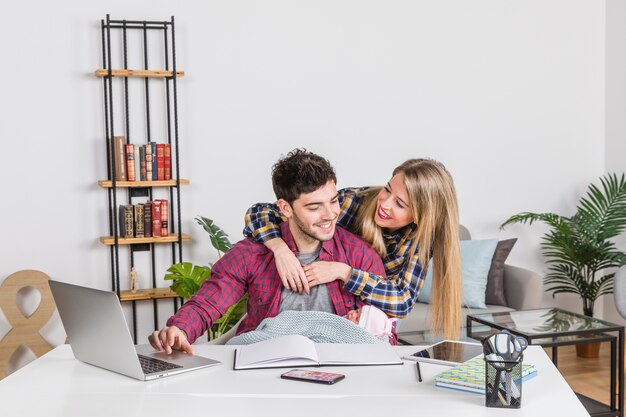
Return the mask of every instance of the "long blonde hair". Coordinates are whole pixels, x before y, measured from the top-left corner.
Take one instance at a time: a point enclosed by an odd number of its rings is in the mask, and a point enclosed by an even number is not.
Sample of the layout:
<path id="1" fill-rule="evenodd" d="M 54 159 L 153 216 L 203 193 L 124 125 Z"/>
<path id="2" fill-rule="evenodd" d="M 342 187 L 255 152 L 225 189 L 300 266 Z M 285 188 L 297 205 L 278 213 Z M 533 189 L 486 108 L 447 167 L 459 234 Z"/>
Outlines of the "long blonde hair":
<path id="1" fill-rule="evenodd" d="M 451 175 L 441 163 L 431 159 L 409 159 L 393 170 L 393 176 L 402 172 L 409 199 L 409 207 L 413 215 L 414 231 L 409 237 L 412 241 L 406 260 L 417 253 L 425 274 L 432 254 L 433 279 L 431 297 L 431 320 L 433 328 L 441 332 L 445 338 L 458 339 L 461 326 L 461 297 L 462 289 L 458 207 L 455 188 Z M 382 230 L 374 221 L 377 204 L 377 196 L 380 188 L 368 189 L 356 219 L 360 234 L 384 258 L 387 254 Z"/>

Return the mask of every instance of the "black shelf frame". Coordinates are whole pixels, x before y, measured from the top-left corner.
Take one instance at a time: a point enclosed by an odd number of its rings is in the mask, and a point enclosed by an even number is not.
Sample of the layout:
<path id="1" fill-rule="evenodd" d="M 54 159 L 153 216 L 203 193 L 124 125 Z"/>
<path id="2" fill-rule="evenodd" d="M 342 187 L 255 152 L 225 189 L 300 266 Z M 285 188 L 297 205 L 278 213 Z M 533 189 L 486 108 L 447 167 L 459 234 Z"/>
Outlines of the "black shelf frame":
<path id="1" fill-rule="evenodd" d="M 183 260 L 180 193 L 178 103 L 177 76 L 174 15 L 167 21 L 113 20 L 108 13 L 101 21 L 102 49 L 102 67 L 109 72 L 103 79 L 105 129 L 107 164 L 107 175 L 112 184 L 108 190 L 109 234 L 114 237 L 114 244 L 110 246 L 111 278 L 111 288 L 120 298 L 120 275 L 118 219 L 118 191 L 122 189 L 117 187 L 114 157 L 114 138 L 119 130 L 114 119 L 114 83 L 122 81 L 124 93 L 124 112 L 125 118 L 123 131 L 128 143 L 132 143 L 130 135 L 130 123 L 129 82 L 128 77 L 112 77 L 112 31 L 121 31 L 123 61 L 122 68 L 114 69 L 128 69 L 128 56 L 129 48 L 127 35 L 129 31 L 138 31 L 142 32 L 143 69 L 149 71 L 148 34 L 159 36 L 155 31 L 161 31 L 163 38 L 163 54 L 165 68 L 158 68 L 169 71 L 171 66 L 172 76 L 164 77 L 166 85 L 166 117 L 167 143 L 171 146 L 172 168 L 172 177 L 177 185 L 169 187 L 169 233 L 178 234 L 178 240 L 171 243 L 172 264 Z M 134 252 L 150 251 L 152 287 L 156 288 L 156 264 L 154 243 L 129 245 L 130 257 L 129 271 L 135 265 Z M 144 77 L 146 143 L 151 142 L 150 87 L 152 83 L 163 82 L 163 80 Z M 127 204 L 131 204 L 134 197 L 147 197 L 152 200 L 153 186 L 143 187 L 124 188 L 127 193 Z M 132 300 L 133 339 L 137 344 L 137 315 L 136 300 Z M 159 328 L 157 299 L 152 299 L 154 330 Z M 172 298 L 174 311 L 178 310 L 179 298 Z"/>

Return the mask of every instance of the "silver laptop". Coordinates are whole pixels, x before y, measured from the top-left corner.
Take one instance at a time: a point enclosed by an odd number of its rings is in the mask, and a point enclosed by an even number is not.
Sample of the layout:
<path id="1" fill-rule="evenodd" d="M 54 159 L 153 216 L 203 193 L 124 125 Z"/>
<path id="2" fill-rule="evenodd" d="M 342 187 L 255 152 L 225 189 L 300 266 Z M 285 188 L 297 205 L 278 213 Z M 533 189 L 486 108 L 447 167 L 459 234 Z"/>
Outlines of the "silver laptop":
<path id="1" fill-rule="evenodd" d="M 61 282 L 49 280 L 49 284 L 74 355 L 80 361 L 141 380 L 150 380 L 219 364 L 219 361 L 175 351 L 172 355 L 154 351 L 149 345 L 134 346 L 119 300 L 113 292 L 97 290 Z"/>

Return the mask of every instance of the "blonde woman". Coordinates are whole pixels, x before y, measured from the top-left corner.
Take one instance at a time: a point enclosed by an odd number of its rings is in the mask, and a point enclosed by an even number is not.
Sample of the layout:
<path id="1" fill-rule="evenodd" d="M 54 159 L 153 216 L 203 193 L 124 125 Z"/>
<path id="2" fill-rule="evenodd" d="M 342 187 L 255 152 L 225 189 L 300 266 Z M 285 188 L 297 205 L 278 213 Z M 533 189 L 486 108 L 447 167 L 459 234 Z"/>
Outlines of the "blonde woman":
<path id="1" fill-rule="evenodd" d="M 411 311 L 424 280 L 426 267 L 432 257 L 433 278 L 431 298 L 431 317 L 433 328 L 439 331 L 447 338 L 458 338 L 461 325 L 461 270 L 458 210 L 455 188 L 450 174 L 441 163 L 430 159 L 410 159 L 397 167 L 388 183 L 383 187 L 348 188 L 340 190 L 338 195 L 341 211 L 337 224 L 361 236 L 379 253 L 384 262 L 387 277 L 376 276 L 338 262 L 315 262 L 303 267 L 281 238 L 278 223 L 284 221 L 276 205 L 259 203 L 250 208 L 246 214 L 245 235 L 265 244 L 274 253 L 276 265 L 284 287 L 293 291 L 308 293 L 310 287 L 338 279 L 344 282 L 345 289 L 384 311 L 392 317 L 403 318 Z M 314 206 L 306 209 L 316 210 Z M 321 224 L 314 227 L 325 227 Z"/>

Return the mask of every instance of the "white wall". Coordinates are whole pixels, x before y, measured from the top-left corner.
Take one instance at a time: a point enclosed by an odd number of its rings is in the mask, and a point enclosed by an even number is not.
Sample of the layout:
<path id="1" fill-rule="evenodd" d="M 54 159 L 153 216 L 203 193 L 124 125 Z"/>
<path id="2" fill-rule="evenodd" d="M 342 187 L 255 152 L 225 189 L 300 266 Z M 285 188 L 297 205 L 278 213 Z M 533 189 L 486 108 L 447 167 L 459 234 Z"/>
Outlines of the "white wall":
<path id="1" fill-rule="evenodd" d="M 620 173 L 626 172 L 626 125 L 626 118 L 624 114 L 626 107 L 626 53 L 626 27 L 624 23 L 626 19 L 626 3 L 618 0 L 606 0 L 606 24 L 607 28 L 606 47 L 606 154 L 606 171 Z M 606 320 L 626 324 L 626 320 L 620 316 L 615 307 L 612 295 L 604 297 L 604 308 L 603 315 Z M 626 235 L 615 242 L 622 251 L 626 251 Z"/>
<path id="2" fill-rule="evenodd" d="M 185 247 L 185 259 L 201 264 L 214 259 L 204 232 L 192 220 L 197 214 L 211 217 L 237 241 L 241 236 L 243 212 L 254 201 L 273 200 L 269 175 L 272 162 L 294 147 L 305 147 L 328 157 L 336 165 L 340 186 L 385 183 L 393 167 L 409 157 L 431 156 L 444 162 L 455 177 L 463 220 L 476 238 L 519 237 L 510 262 L 541 272 L 544 267 L 538 248 L 542 227 L 514 226 L 500 233 L 499 226 L 508 216 L 521 211 L 550 211 L 569 214 L 588 183 L 604 173 L 605 9 L 603 1 L 567 0 L 504 2 L 498 0 L 398 1 L 232 1 L 228 2 L 108 1 L 105 6 L 75 0 L 39 1 L 4 3 L 0 8 L 5 23 L 0 27 L 3 84 L 1 136 L 4 148 L 0 173 L 5 180 L 0 228 L 4 233 L 0 258 L 0 280 L 17 270 L 31 268 L 47 272 L 52 278 L 105 289 L 110 288 L 109 252 L 96 238 L 107 233 L 106 192 L 95 185 L 105 175 L 102 81 L 91 75 L 101 64 L 99 21 L 109 12 L 113 18 L 164 20 L 176 15 L 178 64 L 188 75 L 179 82 L 181 175 L 193 183 L 183 189 L 183 225 L 194 241 Z M 150 306 L 139 306 L 142 336 L 151 330 Z M 57 320 L 51 322 L 48 337 L 58 344 L 63 337 Z M 138 142 L 144 128 L 136 120 L 133 133 Z M 148 286 L 148 274 L 139 271 L 143 286 Z"/>

